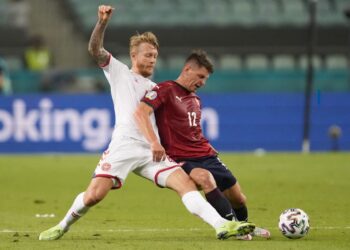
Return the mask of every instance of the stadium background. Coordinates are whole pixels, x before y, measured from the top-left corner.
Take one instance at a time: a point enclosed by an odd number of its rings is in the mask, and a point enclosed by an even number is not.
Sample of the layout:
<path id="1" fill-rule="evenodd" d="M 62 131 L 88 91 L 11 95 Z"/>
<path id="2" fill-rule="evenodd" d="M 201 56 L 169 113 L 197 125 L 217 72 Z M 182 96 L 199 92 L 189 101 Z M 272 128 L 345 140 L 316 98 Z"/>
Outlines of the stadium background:
<path id="1" fill-rule="evenodd" d="M 307 65 L 308 16 L 307 11 L 309 1 L 302 0 L 67 0 L 0 0 L 0 81 L 5 80 L 7 86 L 0 97 L 0 249 L 131 249 L 196 249 L 285 250 L 296 249 L 319 250 L 350 250 L 350 222 L 349 211 L 350 141 L 350 78 L 348 66 L 350 24 L 343 14 L 350 4 L 350 0 L 319 0 L 317 7 L 317 39 L 314 58 L 315 76 L 311 104 L 311 154 L 300 154 L 303 130 L 304 94 Z M 211 228 L 187 212 L 175 193 L 167 189 L 154 188 L 154 184 L 131 173 L 121 191 L 113 191 L 59 241 L 49 242 L 38 241 L 39 233 L 56 224 L 66 213 L 75 196 L 85 188 L 90 179 L 102 151 L 108 142 L 114 118 L 107 84 L 101 71 L 89 57 L 87 51 L 88 39 L 96 19 L 97 6 L 102 3 L 113 4 L 117 9 L 106 32 L 105 47 L 123 61 L 128 63 L 128 37 L 138 31 L 152 30 L 160 37 L 161 49 L 154 80 L 159 81 L 176 77 L 182 65 L 184 57 L 193 48 L 205 48 L 215 62 L 216 70 L 199 94 L 204 102 L 204 131 L 218 149 L 231 152 L 220 154 L 220 158 L 237 177 L 248 199 L 250 221 L 271 231 L 272 240 L 255 238 L 249 242 L 233 240 L 217 241 Z M 311 230 L 306 237 L 298 241 L 286 239 L 279 231 L 277 224 L 280 213 L 290 207 L 300 207 L 310 216 Z M 53 59 L 52 64 L 40 71 L 30 70 L 23 62 L 23 55 L 28 51 L 32 36 L 42 36 Z M 89 152 L 89 154 L 66 154 L 71 153 Z M 329 150 L 348 151 L 334 153 Z"/>
<path id="2" fill-rule="evenodd" d="M 2 1 L 0 3 L 0 53 L 4 75 L 11 84 L 13 93 L 0 96 L 0 152 L 101 152 L 107 146 L 114 119 L 107 83 L 102 72 L 87 55 L 87 43 L 96 20 L 97 5 L 104 3 L 113 5 L 117 9 L 112 18 L 106 33 L 105 48 L 126 64 L 131 64 L 128 55 L 128 38 L 134 33 L 150 30 L 156 33 L 160 40 L 161 48 L 154 78 L 156 82 L 176 77 L 182 67 L 185 56 L 194 48 L 202 48 L 208 51 L 217 69 L 199 93 L 204 103 L 204 133 L 220 151 L 250 151 L 254 150 L 293 151 L 301 150 L 303 128 L 304 94 L 307 64 L 308 22 L 309 1 L 303 0 L 191 0 L 139 0 L 91 1 L 75 0 L 53 1 Z M 348 0 L 319 0 L 317 6 L 317 38 L 314 55 L 312 59 L 315 70 L 314 86 L 312 95 L 310 139 L 312 151 L 350 150 L 350 77 L 349 73 L 350 35 L 350 23 L 343 13 L 349 5 Z M 33 36 L 41 36 L 53 59 L 49 67 L 42 70 L 30 70 L 22 60 Z M 18 21 L 20 15 L 27 21 Z"/>

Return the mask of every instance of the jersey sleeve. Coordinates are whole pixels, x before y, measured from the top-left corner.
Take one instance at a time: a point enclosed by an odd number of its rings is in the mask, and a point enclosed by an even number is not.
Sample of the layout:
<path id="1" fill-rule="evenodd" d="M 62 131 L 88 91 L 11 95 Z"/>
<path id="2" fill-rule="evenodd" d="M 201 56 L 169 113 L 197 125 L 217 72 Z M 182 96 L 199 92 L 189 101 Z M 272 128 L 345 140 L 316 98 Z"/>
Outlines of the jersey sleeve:
<path id="1" fill-rule="evenodd" d="M 118 60 L 110 54 L 107 63 L 104 65 L 99 66 L 102 68 L 105 75 L 110 85 L 111 85 L 112 81 L 113 83 L 112 79 L 117 79 L 114 77 L 116 77 L 122 73 L 123 71 L 127 71 L 129 70 L 127 66 Z"/>
<path id="2" fill-rule="evenodd" d="M 153 108 L 155 110 L 159 108 L 165 102 L 167 98 L 166 97 L 168 93 L 167 88 L 160 85 L 156 85 L 152 90 L 147 92 L 143 98 L 142 97 L 141 101 L 147 104 Z"/>

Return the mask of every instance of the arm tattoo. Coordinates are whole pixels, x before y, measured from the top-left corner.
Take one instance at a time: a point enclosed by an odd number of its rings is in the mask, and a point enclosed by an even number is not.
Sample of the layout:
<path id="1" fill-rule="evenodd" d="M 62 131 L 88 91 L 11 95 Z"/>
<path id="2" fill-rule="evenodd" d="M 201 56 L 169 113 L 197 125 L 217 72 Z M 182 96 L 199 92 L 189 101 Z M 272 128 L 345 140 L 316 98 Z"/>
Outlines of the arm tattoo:
<path id="1" fill-rule="evenodd" d="M 109 52 L 103 48 L 103 44 L 104 34 L 107 24 L 108 23 L 103 23 L 99 21 L 98 21 L 90 37 L 88 49 L 90 54 L 99 65 L 102 65 L 106 63 L 109 57 Z"/>

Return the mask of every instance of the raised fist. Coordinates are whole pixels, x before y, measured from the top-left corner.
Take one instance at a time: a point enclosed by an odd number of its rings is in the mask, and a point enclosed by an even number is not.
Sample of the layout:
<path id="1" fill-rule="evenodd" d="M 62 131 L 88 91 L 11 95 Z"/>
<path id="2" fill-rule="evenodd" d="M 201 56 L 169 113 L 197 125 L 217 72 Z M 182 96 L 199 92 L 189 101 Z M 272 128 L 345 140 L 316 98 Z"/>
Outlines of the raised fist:
<path id="1" fill-rule="evenodd" d="M 98 17 L 100 21 L 107 22 L 110 18 L 111 17 L 113 12 L 115 8 L 111 7 L 113 6 L 105 5 L 100 5 L 98 9 Z"/>

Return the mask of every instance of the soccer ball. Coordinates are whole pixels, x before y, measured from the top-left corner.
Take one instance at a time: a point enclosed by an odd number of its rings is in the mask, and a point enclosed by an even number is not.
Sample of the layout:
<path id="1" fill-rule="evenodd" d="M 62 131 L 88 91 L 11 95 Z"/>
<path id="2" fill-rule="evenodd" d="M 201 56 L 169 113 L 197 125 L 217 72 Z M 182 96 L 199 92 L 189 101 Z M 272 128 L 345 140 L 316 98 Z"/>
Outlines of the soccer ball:
<path id="1" fill-rule="evenodd" d="M 291 209 L 286 209 L 280 216 L 278 225 L 280 230 L 285 237 L 292 239 L 298 239 L 304 237 L 308 232 L 310 227 L 309 224 L 309 220 L 308 216 L 303 210 L 296 208 L 289 208 Z"/>

